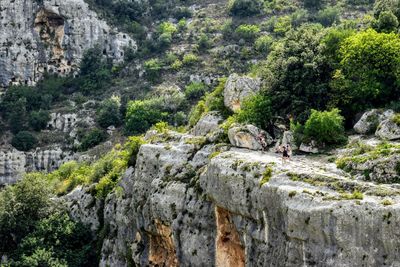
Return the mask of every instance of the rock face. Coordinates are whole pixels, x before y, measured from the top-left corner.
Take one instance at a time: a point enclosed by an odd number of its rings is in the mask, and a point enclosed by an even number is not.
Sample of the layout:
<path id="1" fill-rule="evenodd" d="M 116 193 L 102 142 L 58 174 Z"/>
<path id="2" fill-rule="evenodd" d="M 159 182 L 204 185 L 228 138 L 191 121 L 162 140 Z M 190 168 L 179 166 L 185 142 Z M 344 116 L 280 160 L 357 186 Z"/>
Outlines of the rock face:
<path id="1" fill-rule="evenodd" d="M 319 150 L 317 145 L 315 141 L 311 141 L 310 143 L 303 143 L 301 144 L 299 149 L 301 152 L 310 153 L 314 154 L 319 153 Z"/>
<path id="2" fill-rule="evenodd" d="M 260 79 L 245 76 L 241 77 L 236 74 L 231 74 L 226 82 L 224 90 L 224 105 L 233 111 L 236 111 L 240 109 L 240 106 L 242 101 L 258 92 L 260 89 L 261 84 Z"/>
<path id="3" fill-rule="evenodd" d="M 228 135 L 230 142 L 233 146 L 255 150 L 262 150 L 266 148 L 265 146 L 267 146 L 273 143 L 272 137 L 266 132 L 260 129 L 253 125 L 243 125 L 245 126 L 238 125 L 234 125 L 228 130 Z M 261 141 L 260 136 L 264 137 Z"/>
<path id="4" fill-rule="evenodd" d="M 333 167 L 328 168 L 316 161 L 297 156 L 287 164 L 282 165 L 280 157 L 272 153 L 260 153 L 243 149 L 233 149 L 212 158 L 204 156 L 211 153 L 210 145 L 197 144 L 195 137 L 179 134 L 160 136 L 159 142 L 153 138 L 152 142 L 141 147 L 135 169 L 129 169 L 121 182 L 122 194 L 118 190 L 106 198 L 104 222 L 110 230 L 103 243 L 101 266 L 271 266 L 396 266 L 400 264 L 396 253 L 400 243 L 399 239 L 394 237 L 399 235 L 398 224 L 400 213 L 399 205 L 385 206 L 381 204 L 380 186 L 356 181 Z M 365 195 L 363 200 L 349 200 L 333 189 L 338 186 L 350 194 L 354 188 L 361 188 Z M 393 203 L 400 203 L 400 190 L 388 187 Z M 318 181 L 317 185 L 309 181 Z"/>
<path id="5" fill-rule="evenodd" d="M 385 120 L 380 123 L 377 130 L 375 134 L 380 138 L 386 140 L 395 140 L 400 139 L 400 125 L 394 120 L 394 116 L 392 116 Z"/>
<path id="6" fill-rule="evenodd" d="M 34 85 L 45 72 L 56 73 L 63 75 L 76 71 L 85 50 L 99 44 L 105 54 L 119 61 L 124 58 L 124 47 L 130 47 L 136 50 L 136 43 L 128 35 L 118 32 L 97 17 L 96 13 L 90 10 L 84 0 L 49 0 L 37 1 L 17 0 L 13 1 L 5 0 L 0 0 L 0 21 L 2 28 L 0 39 L 0 88 L 15 84 Z"/>
<path id="7" fill-rule="evenodd" d="M 384 111 L 376 109 L 372 109 L 372 110 L 365 112 L 359 120 L 354 126 L 354 129 L 357 133 L 362 134 L 367 134 L 374 133 L 378 127 L 379 124 L 384 120 L 395 114 L 392 110 L 388 110 Z"/>
<path id="8" fill-rule="evenodd" d="M 192 130 L 192 134 L 198 136 L 204 136 L 215 131 L 219 129 L 219 125 L 223 120 L 223 118 L 217 113 L 219 112 L 209 112 L 201 118 L 197 124 L 196 124 Z"/>
<path id="9" fill-rule="evenodd" d="M 25 172 L 40 171 L 50 172 L 56 169 L 65 162 L 73 160 L 79 160 L 80 156 L 77 154 L 75 155 L 71 152 L 64 151 L 58 147 L 53 147 L 55 148 L 40 149 L 30 152 L 22 152 L 15 149 L 0 151 L 0 185 L 11 184 L 15 183 Z"/>

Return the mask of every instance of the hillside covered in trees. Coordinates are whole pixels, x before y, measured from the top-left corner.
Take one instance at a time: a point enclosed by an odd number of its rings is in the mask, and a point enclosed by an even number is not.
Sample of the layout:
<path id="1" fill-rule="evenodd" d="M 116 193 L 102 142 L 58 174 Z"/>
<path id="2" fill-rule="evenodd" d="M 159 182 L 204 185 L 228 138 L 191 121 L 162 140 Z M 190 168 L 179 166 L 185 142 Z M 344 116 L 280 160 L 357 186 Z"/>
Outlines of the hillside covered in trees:
<path id="1" fill-rule="evenodd" d="M 155 241 L 142 237 L 124 246 L 123 261 L 112 261 L 107 256 L 109 242 L 119 234 L 117 225 L 128 218 L 114 223 L 106 211 L 115 212 L 124 200 L 135 202 L 134 212 L 144 209 L 146 199 L 136 200 L 134 196 L 148 191 L 124 180 L 130 169 L 132 177 L 141 178 L 137 165 L 150 173 L 143 161 L 156 166 L 166 152 L 167 158 L 173 158 L 177 151 L 194 155 L 184 158 L 180 153 L 176 160 L 164 164 L 159 183 L 147 184 L 157 188 L 155 194 L 178 181 L 185 185 L 185 197 L 192 194 L 200 201 L 216 201 L 204 177 L 214 166 L 212 162 L 225 159 L 222 154 L 241 148 L 277 152 L 283 144 L 289 144 L 293 153 L 305 155 L 304 163 L 317 177 L 293 173 L 298 166 L 279 169 L 279 173 L 286 173 L 291 183 L 300 182 L 336 190 L 341 195 L 329 196 L 315 192 L 308 195 L 336 201 L 378 198 L 382 207 L 390 206 L 397 201 L 400 166 L 398 157 L 400 150 L 400 0 L 225 0 L 211 1 L 179 0 L 118 1 L 108 0 L 84 0 L 89 9 L 119 32 L 123 40 L 132 40 L 137 44 L 124 47 L 117 61 L 109 42 L 97 43 L 83 53 L 75 70 L 68 73 L 45 72 L 38 82 L 32 85 L 15 82 L 6 87 L 0 98 L 0 115 L 2 148 L 23 153 L 32 153 L 55 146 L 72 157 L 64 162 L 64 155 L 49 170 L 39 164 L 25 170 L 14 185 L 3 184 L 0 193 L 0 246 L 1 266 L 144 266 L 144 257 L 155 251 L 163 255 L 177 254 L 176 258 L 168 256 L 155 256 L 146 262 L 152 266 L 203 266 L 198 262 L 185 262 L 183 241 L 177 245 L 175 241 L 180 232 L 156 227 L 171 224 L 155 219 L 153 228 L 136 230 L 147 234 L 155 227 L 160 235 L 170 231 L 171 240 L 165 237 Z M 267 156 L 254 156 L 255 165 L 244 166 L 242 157 L 232 173 L 238 171 L 238 166 L 261 181 L 255 188 L 263 188 L 277 176 L 276 162 L 264 164 Z M 54 21 L 40 24 L 40 36 L 52 39 L 59 30 L 53 31 L 55 15 L 47 16 Z M 70 208 L 83 199 L 91 199 L 82 210 L 97 210 L 88 215 Z M 186 211 L 181 214 L 175 204 L 171 204 L 173 219 L 183 223 Z M 241 259 L 249 266 L 267 266 L 260 256 L 252 261 Z M 203 164 L 192 163 L 201 149 L 206 150 Z M 62 127 L 57 124 L 59 114 L 76 114 L 68 117 Z M 233 213 L 257 221 L 253 214 L 245 215 L 226 206 Z M 165 245 L 167 252 L 153 248 L 158 240 Z M 310 255 L 309 266 L 325 266 L 323 262 L 313 262 Z M 312 160 L 333 168 L 318 169 Z M 73 199 L 79 190 L 83 191 L 81 200 Z M 147 149 L 159 157 L 153 158 L 145 154 Z M 301 193 L 292 190 L 289 194 L 290 199 Z M 354 141 L 354 134 L 362 135 L 361 141 Z M 164 152 L 150 150 L 159 145 Z M 367 266 L 378 266 L 383 262 L 377 261 Z M 216 217 L 222 216 L 216 204 Z M 44 44 L 53 48 L 54 40 Z M 284 266 L 299 266 L 297 261 Z M 40 7 L 44 1 L 32 1 Z M 197 250 L 189 252 L 197 259 Z M 248 188 L 245 194 L 250 195 L 253 189 Z M 115 201 L 114 209 L 106 207 Z M 400 221 L 395 214 L 393 224 Z M 235 242 L 240 243 L 239 237 L 234 236 Z M 376 163 L 379 158 L 389 160 Z M 264 171 L 254 175 L 260 167 Z M 179 160 L 186 161 L 181 167 Z M 164 260 L 164 265 L 155 264 Z"/>

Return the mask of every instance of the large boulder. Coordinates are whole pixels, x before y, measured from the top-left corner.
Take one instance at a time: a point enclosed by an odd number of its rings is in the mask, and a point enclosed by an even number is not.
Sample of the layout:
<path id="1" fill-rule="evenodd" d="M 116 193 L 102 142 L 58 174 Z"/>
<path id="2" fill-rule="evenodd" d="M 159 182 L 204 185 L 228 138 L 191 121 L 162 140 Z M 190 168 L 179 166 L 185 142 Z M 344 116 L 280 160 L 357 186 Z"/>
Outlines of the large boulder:
<path id="1" fill-rule="evenodd" d="M 393 116 L 385 120 L 380 123 L 377 130 L 375 134 L 377 136 L 382 139 L 389 140 L 395 140 L 400 139 L 400 124 L 395 120 L 395 116 Z"/>
<path id="2" fill-rule="evenodd" d="M 378 127 L 379 124 L 384 120 L 385 120 L 394 115 L 394 113 L 392 110 L 388 110 L 384 111 L 376 109 L 372 109 L 364 113 L 359 120 L 354 126 L 354 130 L 358 133 L 361 134 L 365 134 L 374 133 Z"/>
<path id="3" fill-rule="evenodd" d="M 219 114 L 218 112 L 209 112 L 201 118 L 197 124 L 196 124 L 192 130 L 192 134 L 196 136 L 206 136 L 206 135 L 215 131 L 219 129 L 219 125 L 223 120 L 223 119 Z"/>
<path id="4" fill-rule="evenodd" d="M 310 153 L 314 154 L 319 153 L 319 150 L 316 142 L 312 140 L 308 143 L 303 143 L 301 144 L 299 149 L 301 152 Z"/>
<path id="5" fill-rule="evenodd" d="M 260 141 L 260 136 L 263 136 L 265 144 L 264 145 L 272 145 L 273 141 L 272 137 L 266 132 L 264 130 L 260 129 L 253 125 L 234 125 L 228 130 L 228 135 L 230 142 L 233 146 L 255 150 L 263 150 L 263 146 L 261 139 Z"/>
<path id="6" fill-rule="evenodd" d="M 260 79 L 256 78 L 253 78 L 245 76 L 240 76 L 236 74 L 231 74 L 226 82 L 224 90 L 224 103 L 226 107 L 233 111 L 236 111 L 240 109 L 241 104 L 243 100 L 255 94 L 260 90 L 261 84 Z"/>

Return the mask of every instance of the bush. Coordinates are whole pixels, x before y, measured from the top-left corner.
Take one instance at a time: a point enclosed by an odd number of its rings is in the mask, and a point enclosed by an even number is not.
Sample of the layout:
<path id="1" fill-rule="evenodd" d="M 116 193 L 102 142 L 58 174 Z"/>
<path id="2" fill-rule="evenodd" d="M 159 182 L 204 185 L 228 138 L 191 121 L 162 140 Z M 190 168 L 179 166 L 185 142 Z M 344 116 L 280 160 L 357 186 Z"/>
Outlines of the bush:
<path id="1" fill-rule="evenodd" d="M 50 115 L 48 111 L 45 111 L 41 110 L 39 111 L 32 111 L 29 117 L 29 124 L 32 129 L 36 131 L 39 131 L 46 128 L 47 124 L 50 119 Z"/>
<path id="2" fill-rule="evenodd" d="M 193 127 L 194 126 L 195 126 L 202 116 L 207 110 L 206 105 L 204 100 L 202 100 L 198 102 L 196 106 L 193 107 L 190 113 L 189 118 L 189 126 Z"/>
<path id="3" fill-rule="evenodd" d="M 235 31 L 238 37 L 238 38 L 243 39 L 249 41 L 251 41 L 255 39 L 259 33 L 260 32 L 260 28 L 256 25 L 255 25 L 244 24 L 237 27 L 236 31 Z"/>
<path id="4" fill-rule="evenodd" d="M 283 35 L 287 32 L 292 28 L 292 24 L 291 17 L 289 16 L 281 16 L 283 17 L 279 17 L 274 25 L 274 33 L 278 34 L 279 35 Z"/>
<path id="5" fill-rule="evenodd" d="M 102 130 L 96 128 L 94 129 L 93 129 L 85 135 L 83 137 L 80 144 L 79 149 L 81 151 L 85 151 L 99 144 L 107 139 L 107 134 Z"/>
<path id="6" fill-rule="evenodd" d="M 122 121 L 122 117 L 120 111 L 120 99 L 117 97 L 113 97 L 111 98 L 106 100 L 102 102 L 97 112 L 96 122 L 103 128 L 106 128 L 112 125 L 117 127 L 121 125 Z"/>
<path id="7" fill-rule="evenodd" d="M 304 128 L 304 135 L 306 139 L 311 140 L 316 140 L 319 144 L 334 145 L 343 144 L 346 140 L 345 132 L 344 127 L 344 118 L 340 114 L 340 109 L 333 109 L 330 111 L 320 111 L 312 110 L 309 118 L 306 122 Z"/>
<path id="8" fill-rule="evenodd" d="M 151 59 L 144 62 L 144 70 L 145 68 L 147 78 L 153 81 L 157 80 L 160 76 L 162 68 L 162 65 L 159 59 L 155 58 L 153 59 Z"/>
<path id="9" fill-rule="evenodd" d="M 14 147 L 18 150 L 23 151 L 28 151 L 36 147 L 37 143 L 37 140 L 35 136 L 29 132 L 27 131 L 22 131 L 18 133 L 12 138 L 11 144 Z"/>
<path id="10" fill-rule="evenodd" d="M 363 111 L 373 106 L 379 107 L 385 105 L 394 99 L 398 99 L 400 92 L 400 75 L 398 70 L 400 69 L 400 39 L 398 35 L 394 33 L 379 33 L 369 28 L 368 30 L 352 35 L 343 41 L 340 48 L 340 68 L 336 71 L 332 85 L 335 90 L 334 98 L 335 102 L 333 104 L 341 109 L 346 118 L 352 118 L 355 113 Z"/>
<path id="11" fill-rule="evenodd" d="M 254 125 L 263 129 L 267 129 L 268 125 L 270 124 L 270 120 L 272 116 L 271 102 L 268 96 L 262 94 L 258 94 L 254 96 L 247 99 L 242 103 L 241 108 L 237 115 L 238 122 L 245 123 L 250 123 Z"/>
<path id="12" fill-rule="evenodd" d="M 154 124 L 158 122 L 163 121 L 167 114 L 163 112 L 160 108 L 160 103 L 155 99 L 151 100 L 142 100 L 130 101 L 128 104 L 125 120 L 125 129 L 128 134 L 139 134 L 143 133 L 147 130 Z"/>
<path id="13" fill-rule="evenodd" d="M 199 61 L 198 57 L 194 54 L 190 53 L 189 54 L 185 54 L 183 58 L 182 63 L 185 65 L 193 65 Z"/>
<path id="14" fill-rule="evenodd" d="M 272 37 L 268 35 L 266 35 L 259 37 L 255 42 L 255 48 L 259 53 L 263 54 L 267 54 L 270 50 L 271 44 L 273 43 L 273 39 Z"/>
<path id="15" fill-rule="evenodd" d="M 262 10 L 262 2 L 259 0 L 230 0 L 228 4 L 228 9 L 231 14 L 235 16 L 240 16 L 242 17 L 255 15 L 260 13 L 260 10 Z"/>
<path id="16" fill-rule="evenodd" d="M 198 99 L 204 95 L 206 91 L 206 87 L 203 83 L 199 82 L 193 82 L 186 86 L 185 91 L 186 98 L 192 100 Z"/>
<path id="17" fill-rule="evenodd" d="M 330 26 L 336 22 L 338 22 L 340 17 L 340 12 L 339 8 L 330 6 L 331 7 L 328 7 L 323 10 L 319 11 L 316 17 L 317 22 L 321 23 L 322 25 L 326 27 Z"/>
<path id="18" fill-rule="evenodd" d="M 376 30 L 380 32 L 386 32 L 384 33 L 394 32 L 396 31 L 399 25 L 399 23 L 398 18 L 391 12 L 393 11 L 384 11 L 382 12 L 381 12 L 377 21 L 375 21 L 374 25 L 373 25 Z"/>

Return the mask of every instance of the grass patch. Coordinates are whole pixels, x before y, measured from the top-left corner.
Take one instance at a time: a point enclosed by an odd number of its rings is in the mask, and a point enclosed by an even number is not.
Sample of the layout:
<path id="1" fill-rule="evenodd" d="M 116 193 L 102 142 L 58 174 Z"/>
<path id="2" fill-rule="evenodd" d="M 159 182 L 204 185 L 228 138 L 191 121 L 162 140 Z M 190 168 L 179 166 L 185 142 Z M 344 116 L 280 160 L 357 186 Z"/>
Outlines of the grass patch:
<path id="1" fill-rule="evenodd" d="M 260 182 L 260 187 L 261 187 L 267 183 L 268 183 L 271 177 L 272 177 L 273 171 L 271 166 L 267 166 L 265 170 L 262 175 L 262 178 Z"/>

